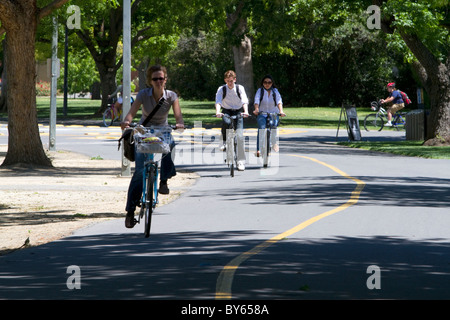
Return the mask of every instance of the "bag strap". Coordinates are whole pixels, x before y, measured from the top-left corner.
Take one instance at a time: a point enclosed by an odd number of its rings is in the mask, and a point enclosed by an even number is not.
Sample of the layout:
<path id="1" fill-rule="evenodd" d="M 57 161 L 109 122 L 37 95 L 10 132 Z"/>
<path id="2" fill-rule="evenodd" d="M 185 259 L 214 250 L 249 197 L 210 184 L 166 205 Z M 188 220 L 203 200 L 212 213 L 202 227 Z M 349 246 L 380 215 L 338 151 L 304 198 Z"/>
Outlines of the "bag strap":
<path id="1" fill-rule="evenodd" d="M 158 103 L 152 111 L 147 117 L 141 125 L 145 127 L 146 125 L 156 113 L 158 111 L 165 101 L 165 99 L 163 96 L 159 101 Z"/>
<path id="2" fill-rule="evenodd" d="M 166 99 L 163 96 L 159 101 L 158 103 L 152 111 L 147 117 L 142 124 L 142 126 L 146 127 L 145 126 L 162 106 Z M 125 138 L 127 130 L 125 130 L 122 134 L 121 138 L 118 141 L 118 149 L 120 149 L 121 144 L 121 140 Z"/>

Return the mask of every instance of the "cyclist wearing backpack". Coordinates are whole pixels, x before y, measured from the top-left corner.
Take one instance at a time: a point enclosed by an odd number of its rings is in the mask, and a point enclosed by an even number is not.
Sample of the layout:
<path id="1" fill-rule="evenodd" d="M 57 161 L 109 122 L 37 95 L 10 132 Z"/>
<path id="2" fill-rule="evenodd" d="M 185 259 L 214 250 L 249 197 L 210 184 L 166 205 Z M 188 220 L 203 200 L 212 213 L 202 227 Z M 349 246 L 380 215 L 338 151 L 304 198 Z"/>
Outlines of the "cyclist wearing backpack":
<path id="1" fill-rule="evenodd" d="M 387 89 L 390 94 L 388 98 L 384 99 L 381 100 L 381 103 L 385 104 L 389 103 L 393 104 L 389 107 L 387 109 L 388 122 L 384 125 L 387 126 L 392 126 L 391 119 L 392 121 L 392 115 L 405 107 L 405 104 L 400 91 L 395 88 L 395 83 L 388 83 L 387 88 Z"/>
<path id="2" fill-rule="evenodd" d="M 223 113 L 233 116 L 241 113 L 243 117 L 248 117 L 248 99 L 244 88 L 242 85 L 236 84 L 236 74 L 234 71 L 230 70 L 225 73 L 224 80 L 226 84 L 219 87 L 216 94 L 215 104 L 216 110 L 216 116 L 222 118 L 222 132 L 223 144 L 220 149 L 225 151 L 226 131 L 230 124 L 231 119 L 223 117 Z M 237 139 L 237 169 L 241 171 L 245 170 L 245 154 L 243 128 L 243 118 L 241 117 L 237 119 L 236 129 Z"/>
<path id="3" fill-rule="evenodd" d="M 258 112 L 271 113 L 279 113 L 283 117 L 287 115 L 283 111 L 283 107 L 282 98 L 278 90 L 275 85 L 274 81 L 271 75 L 266 75 L 261 82 L 261 87 L 257 91 L 255 95 L 254 111 L 253 112 L 257 117 L 258 132 L 257 137 L 257 149 L 256 156 L 259 157 L 260 155 L 259 144 L 260 146 L 260 129 L 265 129 L 268 115 L 260 114 Z M 274 123 L 273 126 L 277 127 L 279 123 L 279 116 L 273 119 Z M 271 137 L 272 141 L 276 141 L 276 130 L 274 130 L 274 133 Z M 273 144 L 273 148 L 275 152 L 278 152 L 278 145 Z"/>

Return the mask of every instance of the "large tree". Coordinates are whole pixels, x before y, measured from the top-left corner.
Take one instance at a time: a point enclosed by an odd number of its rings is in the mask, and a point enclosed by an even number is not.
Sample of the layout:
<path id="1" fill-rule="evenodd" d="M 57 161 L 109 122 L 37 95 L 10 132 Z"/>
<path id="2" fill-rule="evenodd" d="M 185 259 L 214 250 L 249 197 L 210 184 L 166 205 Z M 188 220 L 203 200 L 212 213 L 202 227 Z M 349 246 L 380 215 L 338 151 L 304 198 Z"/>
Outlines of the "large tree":
<path id="1" fill-rule="evenodd" d="M 397 35 L 402 39 L 413 56 L 410 61 L 429 97 L 431 110 L 428 132 L 428 140 L 424 144 L 431 145 L 450 144 L 450 44 L 448 19 L 449 11 L 449 0 L 414 1 L 384 0 L 373 0 L 372 3 L 381 7 L 383 13 L 381 22 L 382 30 L 389 34 Z"/>
<path id="2" fill-rule="evenodd" d="M 80 5 L 82 16 L 81 29 L 75 31 L 78 37 L 82 40 L 94 59 L 100 78 L 102 97 L 102 104 L 96 113 L 102 113 L 107 105 L 107 98 L 116 88 L 117 71 L 122 67 L 122 55 L 121 48 L 123 25 L 123 7 L 122 1 L 111 1 L 101 4 L 94 1 L 88 2 L 81 0 L 75 0 L 71 2 Z M 131 20 L 132 24 L 131 33 L 131 45 L 134 55 L 142 61 L 133 61 L 140 69 L 150 61 L 156 61 L 155 57 L 148 59 L 149 55 L 169 49 L 166 43 L 171 42 L 171 36 L 179 33 L 178 25 L 191 23 L 189 19 L 195 13 L 195 9 L 199 9 L 201 4 L 197 3 L 191 4 L 181 0 L 166 1 L 162 0 L 133 0 L 131 4 Z"/>
<path id="3" fill-rule="evenodd" d="M 8 73 L 7 96 L 6 101 L 8 109 L 8 150 L 2 166 L 18 164 L 25 164 L 35 166 L 51 166 L 51 162 L 45 154 L 39 133 L 36 109 L 36 90 L 35 86 L 36 74 L 35 49 L 35 38 L 38 21 L 66 3 L 69 0 L 54 0 L 39 7 L 37 0 L 1 0 L 0 5 L 0 19 L 1 23 L 0 34 L 6 33 L 5 53 L 6 57 L 6 69 Z"/>

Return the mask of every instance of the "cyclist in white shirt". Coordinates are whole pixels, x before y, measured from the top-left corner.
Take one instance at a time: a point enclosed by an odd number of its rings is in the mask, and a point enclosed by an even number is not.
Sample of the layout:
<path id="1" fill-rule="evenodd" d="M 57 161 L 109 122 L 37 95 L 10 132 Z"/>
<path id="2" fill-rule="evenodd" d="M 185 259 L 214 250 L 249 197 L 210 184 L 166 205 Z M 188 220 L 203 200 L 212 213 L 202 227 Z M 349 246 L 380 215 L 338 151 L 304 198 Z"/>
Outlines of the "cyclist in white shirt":
<path id="1" fill-rule="evenodd" d="M 282 98 L 278 90 L 275 86 L 274 80 L 271 75 L 266 75 L 261 82 L 261 87 L 257 91 L 255 95 L 254 111 L 253 112 L 257 117 L 258 132 L 257 145 L 257 151 L 256 156 L 259 157 L 260 155 L 259 144 L 260 146 L 260 129 L 265 129 L 266 127 L 267 114 L 259 114 L 259 112 L 270 113 L 279 113 L 283 117 L 287 115 L 283 111 L 283 105 Z M 274 127 L 277 127 L 279 123 L 279 117 L 278 115 L 273 119 L 274 123 Z M 273 142 L 276 142 L 277 130 L 274 130 L 271 138 Z M 274 151 L 277 152 L 279 148 L 277 144 L 272 143 Z"/>
<path id="2" fill-rule="evenodd" d="M 241 85 L 236 84 L 236 73 L 231 70 L 225 73 L 224 80 L 226 84 L 218 88 L 216 95 L 216 100 L 215 104 L 217 117 L 222 117 L 222 132 L 223 144 L 220 149 L 225 151 L 226 131 L 230 123 L 231 119 L 222 116 L 223 114 L 227 114 L 231 116 L 241 113 L 244 117 L 248 117 L 248 98 L 245 91 L 245 88 Z M 237 147 L 237 169 L 241 171 L 245 170 L 245 154 L 243 128 L 243 118 L 241 117 L 236 119 Z"/>

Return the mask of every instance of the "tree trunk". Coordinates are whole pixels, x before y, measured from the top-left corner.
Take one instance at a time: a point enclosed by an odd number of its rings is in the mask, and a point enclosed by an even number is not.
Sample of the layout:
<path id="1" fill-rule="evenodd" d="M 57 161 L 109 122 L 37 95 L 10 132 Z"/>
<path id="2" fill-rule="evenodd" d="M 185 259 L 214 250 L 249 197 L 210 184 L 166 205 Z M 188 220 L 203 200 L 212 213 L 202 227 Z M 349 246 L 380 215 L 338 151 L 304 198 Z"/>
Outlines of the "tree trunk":
<path id="1" fill-rule="evenodd" d="M 1 85 L 0 106 L 0 111 L 2 112 L 6 112 L 7 110 L 7 105 L 6 101 L 7 93 L 7 79 L 6 60 L 7 60 L 6 53 L 6 40 L 2 40 L 2 48 L 4 53 L 2 62 L 3 64 L 3 68 L 1 76 Z"/>
<path id="2" fill-rule="evenodd" d="M 96 112 L 96 114 L 102 114 L 108 105 L 108 95 L 112 94 L 115 91 L 117 86 L 116 81 L 116 77 L 117 71 L 114 67 L 114 71 L 106 71 L 113 68 L 108 68 L 104 66 L 100 67 L 98 67 L 100 77 L 100 81 L 102 96 L 102 103 L 100 107 Z"/>
<path id="3" fill-rule="evenodd" d="M 424 44 L 417 35 L 404 32 L 401 28 L 398 29 L 400 35 L 407 46 L 418 60 L 413 66 L 421 79 L 422 84 L 430 99 L 430 115 L 428 123 L 427 140 L 423 145 L 450 145 L 450 80 L 449 76 L 450 70 L 450 53 L 448 54 L 446 63 L 441 62 Z M 393 33 L 395 29 L 391 26 L 395 18 L 392 16 L 386 16 L 381 22 L 382 30 L 387 33 Z M 372 3 L 381 7 L 386 0 L 372 0 Z"/>
<path id="4" fill-rule="evenodd" d="M 36 76 L 35 47 L 35 38 L 37 23 L 37 10 L 35 1 L 27 1 L 27 4 L 21 6 L 21 10 L 16 10 L 9 17 L 8 21 L 2 18 L 2 22 L 6 30 L 6 55 L 8 58 L 6 62 L 6 67 L 8 71 L 7 103 L 8 107 L 8 150 L 2 166 L 21 164 L 36 166 L 52 166 L 51 162 L 44 151 L 38 128 L 36 105 L 36 90 L 35 86 Z"/>
<path id="5" fill-rule="evenodd" d="M 235 12 L 227 14 L 226 24 L 229 30 L 232 31 L 232 35 L 240 40 L 238 45 L 233 46 L 233 50 L 235 69 L 237 76 L 237 83 L 243 85 L 249 99 L 249 106 L 253 106 L 253 100 L 255 92 L 252 57 L 252 40 L 246 35 L 247 27 L 247 18 L 242 15 L 245 2 L 241 0 Z"/>
<path id="6" fill-rule="evenodd" d="M 436 58 L 422 42 L 417 36 L 400 32 L 402 38 L 418 60 L 421 65 L 416 64 L 415 66 L 421 79 L 421 81 L 430 98 L 430 108 L 429 127 L 427 131 L 427 140 L 424 145 L 450 145 L 450 54 L 448 55 L 446 65 Z"/>
<path id="7" fill-rule="evenodd" d="M 235 69 L 237 76 L 237 83 L 243 85 L 245 89 L 251 105 L 253 104 L 253 100 L 255 92 L 254 85 L 253 67 L 252 58 L 252 44 L 250 39 L 245 35 L 239 46 L 234 46 L 233 49 Z"/>

